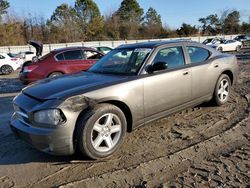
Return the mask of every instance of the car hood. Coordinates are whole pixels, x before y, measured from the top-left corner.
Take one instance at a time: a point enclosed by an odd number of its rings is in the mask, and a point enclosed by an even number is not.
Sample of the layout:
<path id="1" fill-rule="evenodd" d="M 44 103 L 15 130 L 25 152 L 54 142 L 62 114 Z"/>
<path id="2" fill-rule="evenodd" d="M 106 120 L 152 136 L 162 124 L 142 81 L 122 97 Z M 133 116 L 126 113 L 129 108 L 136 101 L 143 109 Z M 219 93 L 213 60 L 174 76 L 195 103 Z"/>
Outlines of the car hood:
<path id="1" fill-rule="evenodd" d="M 71 96 L 82 94 L 91 91 L 95 89 L 99 89 L 107 86 L 125 81 L 129 77 L 125 76 L 118 76 L 114 75 L 100 74 L 88 72 L 81 72 L 76 74 L 66 75 L 61 77 L 49 78 L 35 83 L 23 89 L 23 93 L 29 96 L 39 100 L 61 99 L 65 99 Z"/>
<path id="2" fill-rule="evenodd" d="M 41 56 L 43 51 L 43 44 L 40 42 L 32 40 L 31 40 L 27 42 L 28 44 L 34 47 L 35 47 L 36 51 L 36 56 Z"/>

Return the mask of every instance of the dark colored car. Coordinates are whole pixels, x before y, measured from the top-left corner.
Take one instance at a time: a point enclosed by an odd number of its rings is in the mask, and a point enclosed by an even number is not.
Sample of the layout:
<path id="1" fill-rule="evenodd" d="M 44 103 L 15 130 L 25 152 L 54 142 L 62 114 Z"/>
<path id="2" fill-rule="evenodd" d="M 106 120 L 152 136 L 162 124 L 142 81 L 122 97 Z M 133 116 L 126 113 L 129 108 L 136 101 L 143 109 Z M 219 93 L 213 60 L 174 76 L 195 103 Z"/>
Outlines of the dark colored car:
<path id="1" fill-rule="evenodd" d="M 140 43 L 120 46 L 107 54 L 87 71 L 61 77 L 45 79 L 25 88 L 13 101 L 15 110 L 11 120 L 11 127 L 14 133 L 38 149 L 51 154 L 62 155 L 69 155 L 78 150 L 87 156 L 94 159 L 107 157 L 115 152 L 121 144 L 126 133 L 160 118 L 207 101 L 213 100 L 216 105 L 224 105 L 229 99 L 232 84 L 237 83 L 238 71 L 238 65 L 235 55 L 223 54 L 205 45 L 196 42 L 178 41 L 174 41 Z"/>
<path id="2" fill-rule="evenodd" d="M 234 38 L 234 40 L 236 40 L 242 42 L 242 45 L 245 46 L 250 46 L 250 35 L 248 34 L 249 35 L 245 34 L 247 35 L 239 35 Z"/>
<path id="3" fill-rule="evenodd" d="M 42 57 L 33 59 L 33 61 L 29 61 L 24 64 L 19 75 L 20 80 L 25 84 L 29 83 L 49 77 L 53 77 L 65 74 L 74 73 L 84 70 L 86 70 L 96 62 L 96 60 L 100 59 L 104 54 L 94 49 L 85 47 L 70 47 L 54 50 Z"/>

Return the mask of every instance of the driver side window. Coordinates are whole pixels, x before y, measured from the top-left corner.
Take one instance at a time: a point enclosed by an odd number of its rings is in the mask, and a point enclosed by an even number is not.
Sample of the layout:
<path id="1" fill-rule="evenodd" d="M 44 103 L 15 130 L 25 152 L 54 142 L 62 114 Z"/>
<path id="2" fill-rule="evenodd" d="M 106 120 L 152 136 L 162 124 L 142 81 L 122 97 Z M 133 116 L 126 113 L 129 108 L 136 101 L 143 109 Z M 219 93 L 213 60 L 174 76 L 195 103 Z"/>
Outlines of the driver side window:
<path id="1" fill-rule="evenodd" d="M 159 51 L 155 57 L 153 64 L 160 63 L 165 63 L 166 64 L 168 69 L 177 68 L 183 66 L 185 64 L 183 52 L 182 47 L 168 47 L 170 48 L 166 48 L 159 50 Z"/>

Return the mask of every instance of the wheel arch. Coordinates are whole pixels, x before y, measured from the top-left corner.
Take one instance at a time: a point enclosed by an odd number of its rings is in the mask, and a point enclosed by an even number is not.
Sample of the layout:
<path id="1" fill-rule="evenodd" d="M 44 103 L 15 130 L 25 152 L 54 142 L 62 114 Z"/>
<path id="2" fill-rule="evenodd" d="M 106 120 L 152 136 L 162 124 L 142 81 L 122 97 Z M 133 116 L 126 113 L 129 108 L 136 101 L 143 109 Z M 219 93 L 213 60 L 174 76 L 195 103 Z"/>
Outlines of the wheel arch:
<path id="1" fill-rule="evenodd" d="M 230 78 L 231 84 L 232 85 L 233 85 L 235 80 L 234 81 L 234 76 L 232 71 L 230 70 L 224 70 L 220 75 L 224 74 L 228 76 Z"/>
<path id="2" fill-rule="evenodd" d="M 133 120 L 131 111 L 127 104 L 124 103 L 124 102 L 117 100 L 110 100 L 106 101 L 103 101 L 98 104 L 105 103 L 111 104 L 121 109 L 125 116 L 127 123 L 127 132 L 131 132 L 133 128 Z"/>

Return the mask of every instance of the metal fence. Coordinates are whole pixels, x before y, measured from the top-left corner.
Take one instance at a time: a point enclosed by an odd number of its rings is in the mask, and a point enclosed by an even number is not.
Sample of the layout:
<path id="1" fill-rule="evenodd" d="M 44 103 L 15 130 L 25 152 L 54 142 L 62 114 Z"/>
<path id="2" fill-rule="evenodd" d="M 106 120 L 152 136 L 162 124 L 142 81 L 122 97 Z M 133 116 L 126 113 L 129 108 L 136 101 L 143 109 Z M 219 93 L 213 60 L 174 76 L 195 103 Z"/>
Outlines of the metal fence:
<path id="1" fill-rule="evenodd" d="M 44 44 L 43 49 L 43 54 L 45 54 L 53 50 L 54 49 L 67 47 L 82 46 L 91 47 L 106 46 L 115 48 L 116 47 L 123 44 L 129 44 L 141 42 L 154 41 L 163 41 L 167 40 L 184 39 L 189 39 L 193 41 L 199 42 L 203 42 L 205 39 L 215 37 L 219 37 L 217 36 L 204 36 L 200 37 L 194 37 L 174 38 L 155 39 L 137 40 L 129 40 L 109 41 L 102 41 L 82 42 L 68 43 L 48 44 Z M 17 53 L 25 51 L 31 51 L 35 52 L 35 50 L 32 46 L 28 45 L 23 45 L 25 46 L 6 46 L 0 47 L 0 52 L 13 53 Z M 227 39 L 233 39 L 233 38 L 238 35 L 227 35 L 223 36 L 218 36 Z"/>

